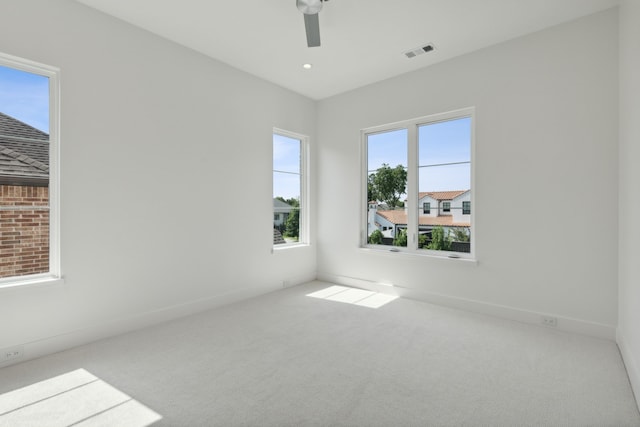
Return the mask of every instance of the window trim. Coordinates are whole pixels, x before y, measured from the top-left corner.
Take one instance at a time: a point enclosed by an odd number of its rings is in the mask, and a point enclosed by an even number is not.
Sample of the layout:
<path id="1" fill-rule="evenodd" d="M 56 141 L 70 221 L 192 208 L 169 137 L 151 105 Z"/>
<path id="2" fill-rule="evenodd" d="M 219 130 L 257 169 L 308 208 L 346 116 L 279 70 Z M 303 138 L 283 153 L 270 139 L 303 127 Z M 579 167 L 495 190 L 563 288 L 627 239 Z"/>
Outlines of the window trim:
<path id="1" fill-rule="evenodd" d="M 470 131 L 470 174 L 471 204 L 475 205 L 475 165 L 476 157 L 475 128 L 476 116 L 474 106 L 459 109 L 373 127 L 361 129 L 360 134 L 361 169 L 360 176 L 361 193 L 360 234 L 360 248 L 367 251 L 378 251 L 389 252 L 394 255 L 405 254 L 438 258 L 458 259 L 477 262 L 475 243 L 476 228 L 474 210 L 470 215 L 470 253 L 465 253 L 424 249 L 418 249 L 418 230 L 419 216 L 418 209 L 408 209 L 407 229 L 415 230 L 408 238 L 407 247 L 369 244 L 367 240 L 368 212 L 367 187 L 368 156 L 367 137 L 371 135 L 403 129 L 407 129 L 408 159 L 407 198 L 417 205 L 419 192 L 418 161 L 418 128 L 422 126 L 464 118 L 471 118 Z"/>
<path id="2" fill-rule="evenodd" d="M 310 170 L 309 145 L 310 140 L 309 136 L 274 127 L 272 131 L 271 156 L 271 194 L 270 206 L 273 211 L 273 135 L 278 135 L 299 140 L 300 142 L 300 156 L 301 160 L 300 169 L 300 200 L 299 233 L 298 242 L 286 244 L 276 245 L 271 244 L 272 252 L 290 249 L 292 248 L 310 246 L 310 207 L 309 174 Z"/>
<path id="3" fill-rule="evenodd" d="M 430 202 L 423 202 L 423 215 L 430 215 L 431 213 L 431 209 Z"/>
<path id="4" fill-rule="evenodd" d="M 47 77 L 49 81 L 49 272 L 30 275 L 0 278 L 0 289 L 44 284 L 58 284 L 62 282 L 62 277 L 60 259 L 60 214 L 59 210 L 60 200 L 60 147 L 60 69 L 55 67 L 0 52 L 0 65 L 22 71 Z"/>

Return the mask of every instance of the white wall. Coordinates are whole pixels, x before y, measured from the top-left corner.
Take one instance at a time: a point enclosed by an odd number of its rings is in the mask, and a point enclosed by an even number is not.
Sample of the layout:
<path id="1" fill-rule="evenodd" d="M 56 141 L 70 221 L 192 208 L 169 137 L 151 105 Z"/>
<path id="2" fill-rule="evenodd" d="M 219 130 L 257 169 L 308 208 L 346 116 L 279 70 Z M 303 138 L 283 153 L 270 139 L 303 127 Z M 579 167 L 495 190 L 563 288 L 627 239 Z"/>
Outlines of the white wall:
<path id="1" fill-rule="evenodd" d="M 538 323 L 540 312 L 559 316 L 559 327 L 614 338 L 617 319 L 617 279 L 618 47 L 617 9 L 611 10 L 450 60 L 440 64 L 321 101 L 318 105 L 319 175 L 322 179 L 318 196 L 318 269 L 320 277 L 349 284 L 349 278 L 396 284 L 407 295 L 422 295 L 425 299 Z M 476 151 L 474 200 L 477 264 L 358 250 L 360 222 L 360 172 L 359 129 L 471 106 L 476 106 Z M 585 209 L 584 201 L 592 200 L 595 193 L 602 204 Z M 562 206 L 565 214 L 548 214 L 547 206 Z"/>
<path id="2" fill-rule="evenodd" d="M 438 216 L 438 200 L 434 199 L 429 196 L 425 196 L 418 201 L 419 216 L 436 217 Z M 424 214 L 424 203 L 430 203 L 430 214 Z M 405 202 L 405 207 L 409 208 L 408 207 L 408 202 Z"/>
<path id="3" fill-rule="evenodd" d="M 456 223 L 460 223 L 464 222 L 467 223 L 471 221 L 471 214 L 463 214 L 463 202 L 471 202 L 471 192 L 468 191 L 453 199 L 451 205 L 452 209 L 453 221 Z"/>
<path id="4" fill-rule="evenodd" d="M 315 278 L 316 248 L 300 248 L 271 254 L 273 210 L 271 182 L 272 127 L 276 127 L 311 136 L 313 153 L 316 118 L 312 101 L 68 0 L 3 0 L 0 16 L 0 51 L 61 68 L 61 216 L 62 267 L 66 284 L 58 288 L 32 288 L 0 292 L 0 348 L 26 343 L 27 356 L 48 351 L 63 341 L 68 345 L 79 342 L 71 332 L 89 328 L 81 340 L 97 337 L 93 326 L 103 326 L 108 333 L 282 287 L 283 279 L 293 284 Z"/>
<path id="5" fill-rule="evenodd" d="M 640 2 L 633 0 L 625 0 L 620 7 L 620 171 L 619 214 L 619 308 L 618 341 L 637 400 L 640 406 L 640 262 L 640 225 L 637 221 L 640 217 L 640 193 L 638 187 L 640 183 L 640 9 Z"/>

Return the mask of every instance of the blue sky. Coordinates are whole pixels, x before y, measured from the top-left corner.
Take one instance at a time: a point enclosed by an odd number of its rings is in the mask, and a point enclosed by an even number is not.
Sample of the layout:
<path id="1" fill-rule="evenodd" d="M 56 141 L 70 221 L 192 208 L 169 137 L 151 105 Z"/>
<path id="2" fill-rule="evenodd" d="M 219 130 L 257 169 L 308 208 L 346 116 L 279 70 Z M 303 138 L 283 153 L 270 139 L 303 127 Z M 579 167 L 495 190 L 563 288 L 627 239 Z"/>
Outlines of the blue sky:
<path id="1" fill-rule="evenodd" d="M 442 165 L 448 163 L 469 162 L 471 158 L 470 146 L 471 134 L 471 118 L 462 118 L 420 126 L 418 131 L 419 187 L 419 192 L 432 191 L 465 190 L 470 188 L 470 164 Z M 368 168 L 370 172 L 375 171 L 383 163 L 388 163 L 392 168 L 400 164 L 407 168 L 407 139 L 408 133 L 406 129 L 401 129 L 368 136 L 367 144 L 368 160 Z"/>
<path id="2" fill-rule="evenodd" d="M 446 165 L 448 163 L 471 162 L 471 118 L 462 118 L 420 126 L 418 131 L 419 187 L 419 192 L 431 191 L 466 190 L 470 188 L 470 163 Z"/>
<path id="3" fill-rule="evenodd" d="M 286 199 L 300 197 L 300 140 L 276 134 L 273 134 L 273 167 L 274 171 L 273 178 L 273 197 L 281 196 Z"/>
<path id="4" fill-rule="evenodd" d="M 2 66 L 0 66 L 0 111 L 47 133 L 49 133 L 49 82 L 47 77 L 42 76 Z"/>

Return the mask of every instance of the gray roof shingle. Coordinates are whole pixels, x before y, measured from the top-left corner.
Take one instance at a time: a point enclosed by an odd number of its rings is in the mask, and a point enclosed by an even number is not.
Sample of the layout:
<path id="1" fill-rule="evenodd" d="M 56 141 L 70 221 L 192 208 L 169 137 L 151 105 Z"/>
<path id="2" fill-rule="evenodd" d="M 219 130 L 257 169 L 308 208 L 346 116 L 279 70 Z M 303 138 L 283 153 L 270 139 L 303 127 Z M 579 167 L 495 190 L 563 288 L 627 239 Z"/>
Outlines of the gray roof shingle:
<path id="1" fill-rule="evenodd" d="M 47 185 L 49 174 L 49 135 L 35 128 L 12 117 L 0 112 L 0 183 L 19 185 Z"/>
<path id="2" fill-rule="evenodd" d="M 286 242 L 281 233 L 278 229 L 274 228 L 273 244 L 285 244 Z"/>

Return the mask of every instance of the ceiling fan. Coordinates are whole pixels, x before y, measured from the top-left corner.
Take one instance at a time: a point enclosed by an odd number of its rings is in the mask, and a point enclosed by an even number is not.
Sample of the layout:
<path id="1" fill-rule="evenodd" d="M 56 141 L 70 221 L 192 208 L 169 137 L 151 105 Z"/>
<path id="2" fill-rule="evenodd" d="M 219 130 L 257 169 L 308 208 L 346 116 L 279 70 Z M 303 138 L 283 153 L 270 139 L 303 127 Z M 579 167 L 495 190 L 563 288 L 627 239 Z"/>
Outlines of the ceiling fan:
<path id="1" fill-rule="evenodd" d="M 324 2 L 329 0 L 296 0 L 296 7 L 303 13 L 308 47 L 315 47 L 320 46 L 320 42 L 319 23 L 318 14 L 322 8 Z"/>

